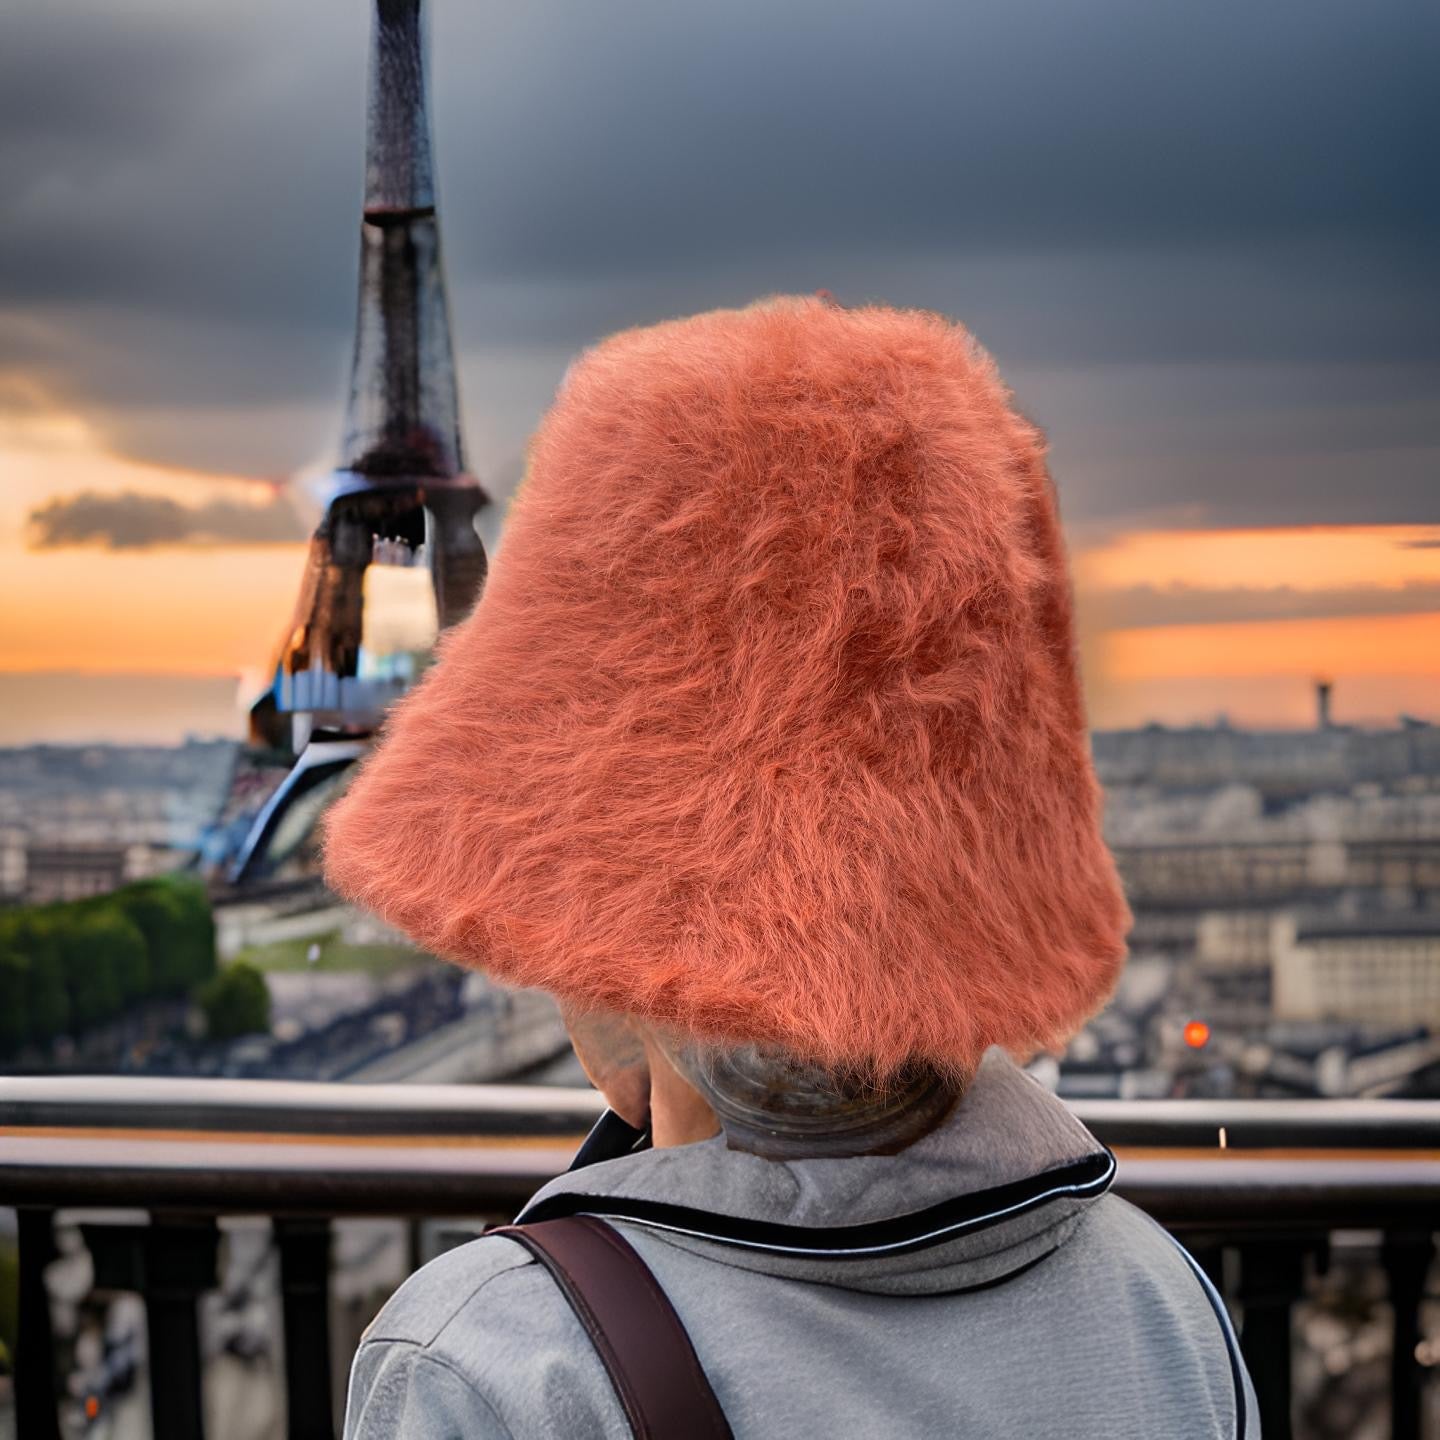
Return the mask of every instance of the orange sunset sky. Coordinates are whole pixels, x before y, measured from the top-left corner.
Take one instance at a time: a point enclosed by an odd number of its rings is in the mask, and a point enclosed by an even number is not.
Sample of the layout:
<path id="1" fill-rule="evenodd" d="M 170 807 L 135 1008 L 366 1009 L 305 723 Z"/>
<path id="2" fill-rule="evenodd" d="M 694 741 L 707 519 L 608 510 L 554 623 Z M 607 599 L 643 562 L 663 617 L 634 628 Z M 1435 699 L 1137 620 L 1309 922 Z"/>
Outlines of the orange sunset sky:
<path id="1" fill-rule="evenodd" d="M 1100 727 L 1207 721 L 1222 713 L 1236 723 L 1278 727 L 1308 724 L 1313 714 L 1312 682 L 1319 675 L 1334 678 L 1339 719 L 1388 723 L 1401 711 L 1440 719 L 1440 527 L 1355 525 L 1234 530 L 1134 529 L 1071 539 L 1092 720 Z M 0 465 L 9 480 L 0 519 L 0 740 L 179 739 L 186 733 L 240 733 L 243 698 L 259 687 L 296 595 L 304 543 L 188 543 L 116 549 L 93 543 L 40 545 L 31 515 L 49 501 L 79 493 L 164 495 L 189 508 L 217 498 L 255 507 L 273 503 L 273 486 L 138 463 L 112 454 L 78 415 L 35 410 L 0 436 Z"/>

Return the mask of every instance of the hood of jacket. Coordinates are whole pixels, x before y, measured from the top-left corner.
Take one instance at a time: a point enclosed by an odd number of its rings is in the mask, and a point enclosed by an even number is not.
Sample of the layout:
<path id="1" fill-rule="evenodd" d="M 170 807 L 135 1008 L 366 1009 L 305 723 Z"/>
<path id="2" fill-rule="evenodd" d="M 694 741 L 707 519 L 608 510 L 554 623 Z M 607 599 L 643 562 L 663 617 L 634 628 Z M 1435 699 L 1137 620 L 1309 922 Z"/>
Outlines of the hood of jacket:
<path id="1" fill-rule="evenodd" d="M 938 1127 L 896 1155 L 772 1160 L 728 1148 L 724 1135 L 685 1146 L 630 1149 L 636 1133 L 606 1117 L 571 1170 L 541 1189 L 519 1217 L 524 1222 L 584 1213 L 657 1232 L 672 1242 L 744 1268 L 878 1293 L 937 1295 L 994 1283 L 1038 1262 L 1061 1244 L 1114 1179 L 1115 1158 L 1057 1099 L 997 1048 L 988 1052 L 958 1103 Z"/>

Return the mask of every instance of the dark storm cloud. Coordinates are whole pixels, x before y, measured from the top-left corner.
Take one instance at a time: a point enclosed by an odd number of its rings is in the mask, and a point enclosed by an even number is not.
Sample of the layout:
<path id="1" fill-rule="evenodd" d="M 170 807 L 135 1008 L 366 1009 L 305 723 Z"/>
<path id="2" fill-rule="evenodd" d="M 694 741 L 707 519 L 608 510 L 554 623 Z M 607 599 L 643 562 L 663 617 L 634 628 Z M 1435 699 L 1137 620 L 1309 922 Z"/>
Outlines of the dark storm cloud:
<path id="1" fill-rule="evenodd" d="M 1067 515 L 1087 520 L 1186 509 L 1196 523 L 1433 516 L 1431 453 L 1440 441 L 1431 386 L 1440 360 L 1440 288 L 1434 275 L 1437 13 L 1410 0 L 1283 0 L 1174 7 L 1133 0 L 990 0 L 960 7 L 945 0 L 736 0 L 712 7 L 653 0 L 472 6 L 436 0 L 432 44 L 441 208 L 473 446 L 490 466 L 514 454 L 576 345 L 621 326 L 778 291 L 828 286 L 843 300 L 925 305 L 965 318 L 997 356 L 1051 432 L 1068 473 Z M 26 0 L 0 51 L 0 178 L 7 199 L 0 258 L 0 367 L 24 368 L 132 453 L 212 469 L 279 469 L 307 460 L 334 430 L 353 304 L 366 36 L 363 4 L 335 0 L 208 7 Z M 1236 365 L 1254 378 L 1246 394 L 1224 380 Z"/>
<path id="2" fill-rule="evenodd" d="M 176 7 L 146 11 L 143 5 L 54 7 L 34 4 L 6 17 L 10 23 L 0 96 L 0 154 L 31 170 L 40 153 L 53 159 L 66 150 L 70 164 L 95 166 L 118 155 L 120 142 L 160 143 L 173 126 L 176 106 L 209 107 L 220 87 L 264 57 L 256 51 L 262 36 L 242 25 L 229 24 L 221 11 L 206 15 Z M 32 156 L 26 166 L 20 151 Z"/>
<path id="3" fill-rule="evenodd" d="M 1181 246 L 1310 230 L 1379 232 L 1421 248 L 1418 227 L 1435 216 L 1434 188 L 1424 184 L 1438 117 L 1427 54 L 1437 23 L 1410 0 L 1384 0 L 1372 7 L 1279 0 L 1259 13 L 1239 0 L 1183 10 L 1126 0 L 958 6 L 927 0 L 835 6 L 827 0 L 734 0 L 724 7 L 616 0 L 604 6 L 437 7 L 432 29 L 443 192 L 458 277 L 582 279 L 615 272 L 692 281 L 697 268 L 804 258 Z M 333 0 L 133 14 L 95 7 L 33 5 L 9 25 L 0 75 L 8 189 L 17 203 L 3 272 L 12 295 L 143 294 L 251 315 L 257 306 L 339 321 L 324 272 L 338 268 L 332 240 L 353 230 L 365 37 L 360 8 Z M 84 233 L 48 222 L 78 216 L 82 197 L 96 204 Z M 60 173 L 50 139 L 70 140 Z M 82 170 L 95 193 L 67 195 Z"/>
<path id="4" fill-rule="evenodd" d="M 451 34 L 490 92 L 493 130 L 460 139 L 468 172 L 480 181 L 460 201 L 484 226 L 486 251 L 518 272 L 632 270 L 737 254 L 1026 248 L 1055 249 L 1166 238 L 1181 242 L 1274 229 L 1412 224 L 1435 204 L 1416 179 L 1428 166 L 1436 105 L 1425 48 L 1436 27 L 1411 0 L 1387 0 L 1376 8 L 1301 0 L 1174 7 L 1133 0 L 956 5 L 940 0 L 837 6 L 827 0 L 738 0 L 722 7 L 656 3 L 608 5 L 533 4 L 507 24 L 499 53 L 493 10 L 453 16 Z M 441 73 L 444 98 L 470 87 L 457 69 Z M 525 205 L 490 211 L 489 198 L 528 192 Z"/>
<path id="5" fill-rule="evenodd" d="M 216 499 L 197 505 L 184 505 L 168 497 L 136 492 L 113 494 L 83 492 L 72 496 L 58 497 L 32 510 L 28 518 L 31 548 L 50 549 L 91 544 L 114 550 L 181 545 L 233 545 L 278 543 L 305 539 L 305 531 L 289 502 L 278 494 L 260 505 Z"/>

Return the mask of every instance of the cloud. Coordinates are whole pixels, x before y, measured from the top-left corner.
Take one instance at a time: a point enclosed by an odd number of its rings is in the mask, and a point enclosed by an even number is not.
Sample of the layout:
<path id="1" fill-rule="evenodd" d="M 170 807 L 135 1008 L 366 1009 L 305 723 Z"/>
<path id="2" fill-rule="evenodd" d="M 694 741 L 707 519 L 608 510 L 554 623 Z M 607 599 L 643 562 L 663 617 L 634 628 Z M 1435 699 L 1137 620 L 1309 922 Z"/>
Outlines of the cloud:
<path id="1" fill-rule="evenodd" d="M 736 0 L 722 7 L 619 0 L 595 8 L 544 0 L 506 10 L 435 0 L 431 49 L 440 203 L 469 434 L 481 475 L 519 448 L 576 347 L 613 329 L 779 290 L 832 289 L 846 304 L 871 298 L 940 309 L 971 323 L 1052 434 L 1070 519 L 1104 520 L 1203 502 L 1205 523 L 1404 518 L 1433 513 L 1434 385 L 1440 354 L 1437 194 L 1429 179 L 1438 25 L 1432 8 L 1396 0 L 1360 7 L 1287 0 L 1174 7 L 1129 0 L 982 0 L 960 7 L 943 0 Z M 364 116 L 366 9 L 343 0 L 199 7 L 37 0 L 9 18 L 0 61 L 0 367 L 26 368 L 124 454 L 210 472 L 294 470 L 336 434 L 353 316 Z"/>
<path id="2" fill-rule="evenodd" d="M 306 534 L 288 500 L 278 494 L 264 503 L 245 503 L 216 498 L 197 505 L 184 505 L 169 497 L 131 491 L 109 494 L 90 491 L 54 499 L 31 511 L 29 518 L 31 549 L 52 549 L 88 545 L 117 550 L 170 546 L 275 544 L 303 540 Z"/>
<path id="3" fill-rule="evenodd" d="M 781 265 L 965 255 L 1195 248 L 1326 232 L 1406 239 L 1415 264 L 1427 251 L 1416 225 L 1435 222 L 1425 129 L 1434 105 L 1424 54 L 1436 27 L 1407 0 L 1381 0 L 1367 9 L 1274 0 L 1261 23 L 1241 0 L 1181 12 L 1128 0 L 949 3 L 944 0 L 875 0 L 837 8 L 827 0 L 735 0 L 727 6 L 674 6 L 666 0 L 620 0 L 595 9 L 542 0 L 498 20 L 485 7 L 441 6 L 432 17 L 435 113 L 449 261 L 459 284 L 696 278 L 738 263 L 756 280 Z M 178 11 L 78 0 L 62 8 L 33 5 L 13 19 L 0 69 L 0 117 L 6 124 L 7 224 L 0 240 L 0 283 L 13 298 L 137 300 L 152 308 L 344 329 L 360 177 L 367 32 L 362 9 L 336 0 Z"/>

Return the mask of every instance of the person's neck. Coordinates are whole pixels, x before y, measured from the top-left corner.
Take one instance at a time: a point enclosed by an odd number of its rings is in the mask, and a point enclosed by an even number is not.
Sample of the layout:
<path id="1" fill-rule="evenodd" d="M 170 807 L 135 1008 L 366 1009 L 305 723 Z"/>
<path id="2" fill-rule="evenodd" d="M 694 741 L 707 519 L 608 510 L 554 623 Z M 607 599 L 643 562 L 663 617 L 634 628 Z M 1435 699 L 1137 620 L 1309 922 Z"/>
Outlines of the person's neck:
<path id="1" fill-rule="evenodd" d="M 651 1143 L 656 1148 L 684 1145 L 711 1138 L 720 1132 L 720 1123 L 714 1111 L 698 1090 L 676 1070 L 661 1048 L 647 1037 L 646 1042 L 650 1080 L 650 1121 Z"/>

